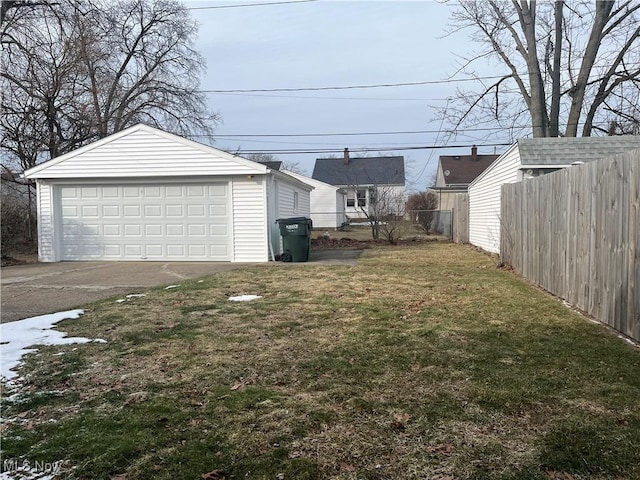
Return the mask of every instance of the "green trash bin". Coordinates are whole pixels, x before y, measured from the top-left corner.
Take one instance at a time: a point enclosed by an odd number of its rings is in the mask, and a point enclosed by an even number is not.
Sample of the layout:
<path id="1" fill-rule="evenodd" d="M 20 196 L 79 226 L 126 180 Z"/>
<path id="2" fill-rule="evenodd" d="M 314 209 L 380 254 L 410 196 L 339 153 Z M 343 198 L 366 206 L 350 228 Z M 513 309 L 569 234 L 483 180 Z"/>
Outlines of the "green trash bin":
<path id="1" fill-rule="evenodd" d="M 275 220 L 278 222 L 283 242 L 283 251 L 280 258 L 285 262 L 305 262 L 310 259 L 311 241 L 312 220 L 305 217 L 295 217 Z"/>

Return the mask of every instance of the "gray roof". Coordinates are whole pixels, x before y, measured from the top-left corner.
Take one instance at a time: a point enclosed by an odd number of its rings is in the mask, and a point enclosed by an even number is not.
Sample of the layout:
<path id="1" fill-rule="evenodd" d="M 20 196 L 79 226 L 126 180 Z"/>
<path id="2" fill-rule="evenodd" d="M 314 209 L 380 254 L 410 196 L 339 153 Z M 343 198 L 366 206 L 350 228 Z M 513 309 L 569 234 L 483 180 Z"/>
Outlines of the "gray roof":
<path id="1" fill-rule="evenodd" d="M 631 150 L 640 149 L 640 136 L 627 136 L 585 137 L 529 138 L 517 140 L 522 165 L 565 165 L 578 161 L 587 162 L 605 158 Z"/>
<path id="2" fill-rule="evenodd" d="M 342 186 L 357 185 L 405 185 L 404 156 L 394 156 L 392 157 L 352 157 L 346 166 L 343 158 L 322 158 L 316 159 L 312 178 L 332 185 Z"/>
<path id="3" fill-rule="evenodd" d="M 268 168 L 273 170 L 277 170 L 279 171 L 281 169 L 282 161 L 258 161 L 256 162 L 264 165 Z"/>

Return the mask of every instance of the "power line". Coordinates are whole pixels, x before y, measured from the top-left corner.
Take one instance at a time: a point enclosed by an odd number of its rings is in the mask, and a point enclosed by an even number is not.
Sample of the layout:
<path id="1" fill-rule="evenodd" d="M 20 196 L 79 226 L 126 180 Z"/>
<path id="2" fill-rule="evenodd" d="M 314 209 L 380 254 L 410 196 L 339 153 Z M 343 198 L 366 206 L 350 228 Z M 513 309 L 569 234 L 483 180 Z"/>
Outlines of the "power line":
<path id="1" fill-rule="evenodd" d="M 427 81 L 395 83 L 373 84 L 358 85 L 338 86 L 310 87 L 303 87 L 260 89 L 211 89 L 201 90 L 202 93 L 239 93 L 274 92 L 320 91 L 333 90 L 365 89 L 378 88 L 400 87 L 409 86 L 432 85 L 462 82 L 470 82 L 480 80 L 501 78 L 505 75 L 500 76 L 494 76 L 480 77 L 461 79 L 452 79 Z"/>
<path id="2" fill-rule="evenodd" d="M 242 93 L 213 92 L 209 91 L 201 91 L 199 92 L 214 95 L 219 95 L 242 96 L 254 98 L 258 97 L 263 98 L 275 98 L 296 99 L 319 100 L 349 100 L 372 101 L 447 101 L 451 100 L 451 97 L 445 98 L 405 98 L 377 97 L 348 97 L 342 96 L 338 97 L 320 96 L 288 95 L 266 94 Z"/>
<path id="3" fill-rule="evenodd" d="M 196 10 L 219 9 L 231 8 L 254 7 L 261 6 L 280 5 L 287 4 L 304 3 L 315 2 L 319 0 L 292 0 L 290 1 L 264 2 L 264 3 L 241 4 L 227 5 L 210 6 L 196 7 L 186 7 L 185 10 Z"/>
<path id="4" fill-rule="evenodd" d="M 349 148 L 350 152 L 361 152 L 359 153 L 370 152 L 397 151 L 418 150 L 444 149 L 461 148 L 469 149 L 473 145 L 440 145 L 418 146 L 393 147 L 371 148 Z M 268 150 L 240 150 L 244 154 L 251 154 L 255 153 L 280 155 L 295 154 L 321 154 L 342 153 L 343 149 L 328 148 L 326 149 L 316 149 L 312 150 L 294 149 Z M 477 148 L 486 147 L 510 146 L 513 143 L 489 143 L 487 144 L 474 144 Z"/>
<path id="5" fill-rule="evenodd" d="M 438 133 L 441 130 L 416 130 L 414 131 L 397 131 L 375 132 L 362 132 L 340 133 L 313 133 L 291 134 L 194 134 L 190 136 L 197 137 L 222 138 L 239 138 L 264 137 L 268 138 L 273 137 L 320 137 L 343 136 L 383 135 L 418 134 Z M 506 129 L 503 127 L 485 127 L 481 128 L 471 128 L 465 129 L 462 131 L 481 131 L 504 130 Z M 509 127 L 510 128 L 530 128 L 530 125 L 519 126 Z"/>

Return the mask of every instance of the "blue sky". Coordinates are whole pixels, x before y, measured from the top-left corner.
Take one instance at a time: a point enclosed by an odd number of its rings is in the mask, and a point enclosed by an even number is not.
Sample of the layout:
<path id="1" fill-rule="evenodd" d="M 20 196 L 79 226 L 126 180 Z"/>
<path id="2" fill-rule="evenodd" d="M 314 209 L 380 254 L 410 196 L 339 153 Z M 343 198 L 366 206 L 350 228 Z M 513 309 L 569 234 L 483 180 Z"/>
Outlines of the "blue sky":
<path id="1" fill-rule="evenodd" d="M 202 83 L 204 90 L 267 89 L 366 85 L 442 81 L 454 75 L 459 65 L 458 55 L 474 50 L 465 33 L 445 36 L 452 5 L 425 0 L 403 1 L 364 0 L 354 1 L 323 0 L 288 4 L 205 9 L 199 7 L 219 7 L 249 3 L 269 3 L 277 0 L 226 1 L 193 0 L 184 2 L 200 25 L 200 33 L 196 46 L 207 60 L 208 72 Z M 445 135 L 437 133 L 442 125 L 432 107 L 446 105 L 446 98 L 455 94 L 456 83 L 435 83 L 426 85 L 380 88 L 285 92 L 210 93 L 210 106 L 221 115 L 223 121 L 216 130 L 215 147 L 232 150 L 275 150 L 337 148 L 372 148 L 443 145 Z M 406 156 L 408 186 L 412 190 L 423 190 L 433 175 L 439 155 L 469 154 L 469 147 L 438 150 L 400 150 L 387 153 Z M 393 135 L 258 137 L 227 137 L 222 135 L 280 135 L 324 133 L 398 132 L 400 131 L 429 131 L 433 133 Z M 297 162 L 304 172 L 311 175 L 315 158 L 326 156 L 319 153 L 275 154 L 285 162 Z M 476 135 L 459 138 L 451 143 L 458 145 L 482 144 L 482 137 Z M 494 153 L 492 148 L 480 149 L 480 153 Z"/>

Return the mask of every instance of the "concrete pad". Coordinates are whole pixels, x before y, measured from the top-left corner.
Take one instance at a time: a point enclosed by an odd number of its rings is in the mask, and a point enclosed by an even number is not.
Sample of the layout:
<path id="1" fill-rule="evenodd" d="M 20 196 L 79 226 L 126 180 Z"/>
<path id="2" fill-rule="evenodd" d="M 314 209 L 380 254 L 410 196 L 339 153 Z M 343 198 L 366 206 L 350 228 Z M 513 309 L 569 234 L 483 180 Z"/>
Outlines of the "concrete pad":
<path id="1" fill-rule="evenodd" d="M 319 251 L 312 250 L 309 263 L 314 264 L 318 263 L 322 264 L 341 265 L 351 265 L 356 264 L 363 252 L 363 250 L 355 249 L 335 249 L 331 250 L 317 250 Z"/>
<path id="2" fill-rule="evenodd" d="M 216 273 L 245 267 L 253 264 L 208 262 L 58 262 L 8 266 L 1 269 L 1 321 L 6 322 L 58 311 L 72 309 L 85 304 L 113 296 L 134 293 L 138 290 L 154 286 L 172 283 L 177 283 L 181 280 L 197 278 Z"/>
<path id="3" fill-rule="evenodd" d="M 1 299 L 0 322 L 7 322 L 49 313 L 67 310 L 109 297 L 137 293 L 145 288 L 167 284 L 175 284 L 183 280 L 198 278 L 217 273 L 257 265 L 283 265 L 279 262 L 266 264 L 211 262 L 60 262 L 58 263 L 38 263 L 3 267 L 0 272 L 1 280 Z M 306 265 L 319 264 L 351 265 L 356 263 L 362 250 L 327 250 L 312 252 L 311 261 Z M 302 265 L 301 262 L 288 265 Z"/>

